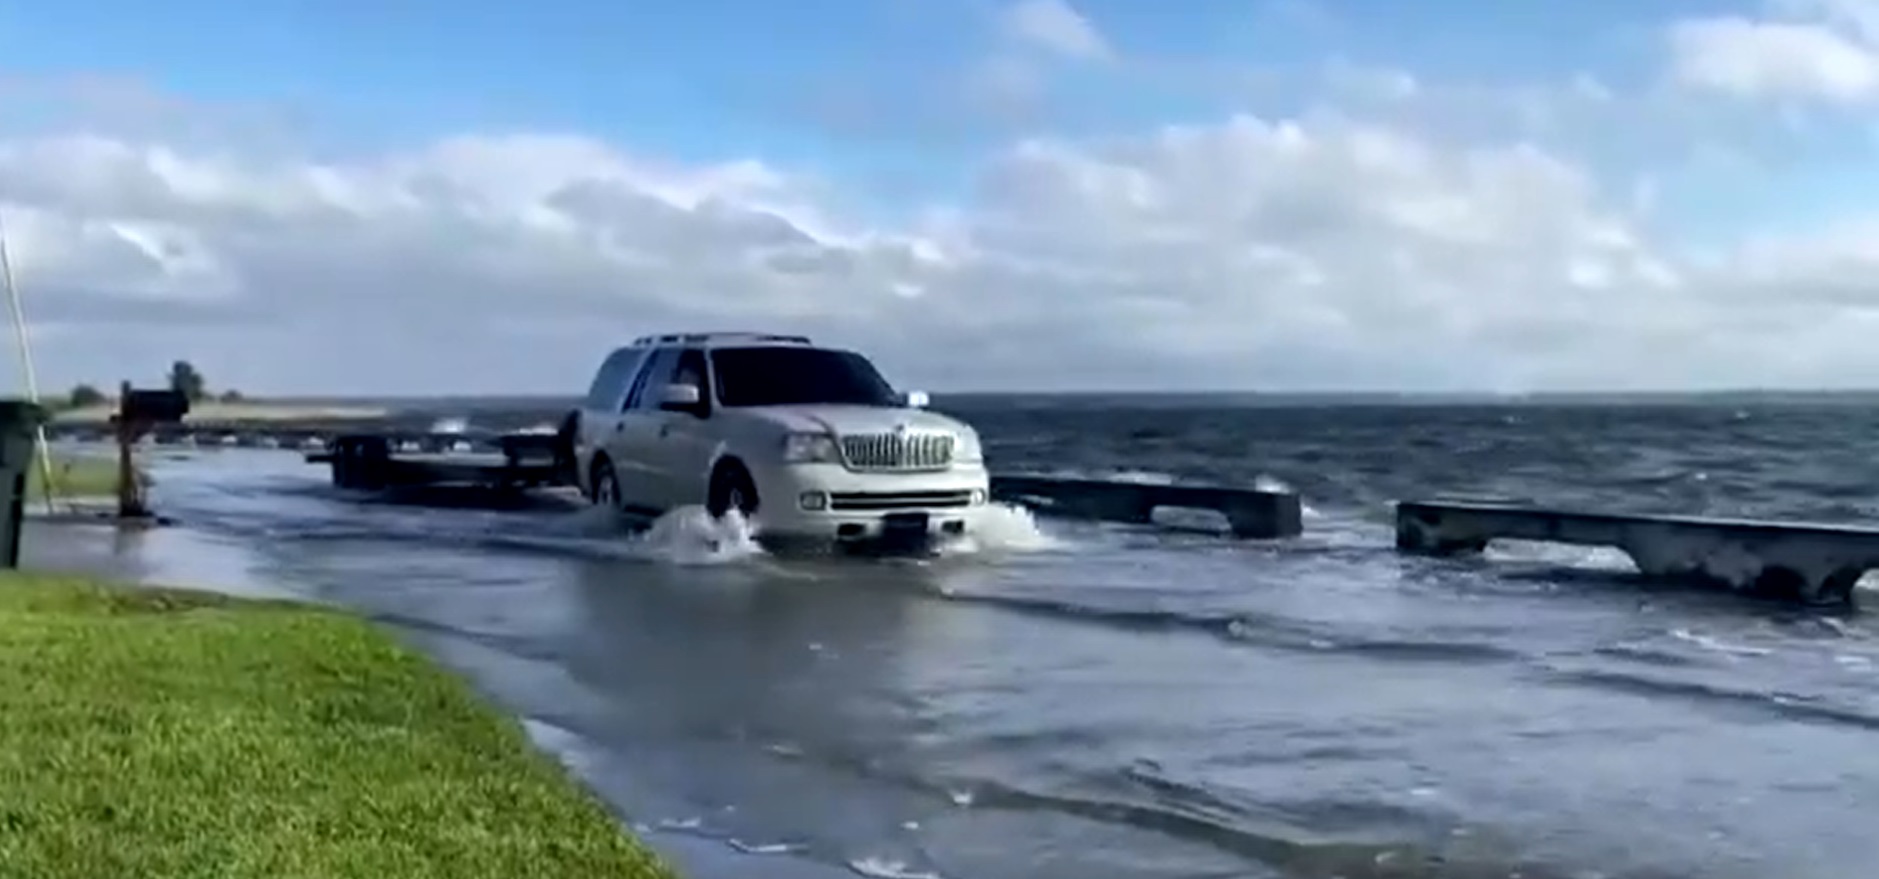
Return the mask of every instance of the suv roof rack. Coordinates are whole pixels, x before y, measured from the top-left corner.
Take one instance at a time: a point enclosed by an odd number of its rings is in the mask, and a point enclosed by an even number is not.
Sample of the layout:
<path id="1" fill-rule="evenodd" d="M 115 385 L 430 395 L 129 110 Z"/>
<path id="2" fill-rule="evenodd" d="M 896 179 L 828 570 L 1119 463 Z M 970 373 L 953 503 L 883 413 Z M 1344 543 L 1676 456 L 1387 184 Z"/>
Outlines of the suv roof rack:
<path id="1" fill-rule="evenodd" d="M 634 340 L 632 346 L 668 344 L 710 344 L 733 341 L 777 343 L 811 345 L 809 337 L 802 335 L 778 334 L 736 331 L 657 334 L 642 336 Z"/>

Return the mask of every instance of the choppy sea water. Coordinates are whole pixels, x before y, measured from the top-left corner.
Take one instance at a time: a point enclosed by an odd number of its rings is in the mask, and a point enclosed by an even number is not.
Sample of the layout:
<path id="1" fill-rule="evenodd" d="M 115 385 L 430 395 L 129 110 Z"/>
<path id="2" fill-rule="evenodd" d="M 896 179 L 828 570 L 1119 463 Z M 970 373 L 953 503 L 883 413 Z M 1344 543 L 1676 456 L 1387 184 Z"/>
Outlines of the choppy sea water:
<path id="1" fill-rule="evenodd" d="M 1820 612 L 1637 581 L 1622 554 L 1597 550 L 1515 545 L 1469 561 L 1402 557 L 1391 548 L 1389 502 L 1432 493 L 1486 494 L 1570 506 L 1855 522 L 1871 520 L 1879 493 L 1879 410 L 1845 405 L 1558 407 L 1134 407 L 1050 399 L 978 403 L 956 410 L 982 428 L 996 467 L 1153 479 L 1283 483 L 1301 490 L 1309 508 L 1304 539 L 1271 543 L 1231 541 L 1197 530 L 1106 526 L 995 512 L 978 543 L 922 561 L 781 560 L 688 510 L 633 538 L 591 511 L 554 506 L 504 511 L 369 503 L 335 492 L 291 451 L 214 450 L 160 457 L 157 503 L 184 525 L 79 551 L 47 527 L 29 534 L 28 563 L 112 567 L 148 579 L 290 594 L 358 607 L 469 675 L 613 803 L 627 821 L 697 875 L 937 877 L 1843 877 L 1864 875 L 1879 856 L 1864 805 L 1879 799 L 1879 641 L 1866 614 Z"/>

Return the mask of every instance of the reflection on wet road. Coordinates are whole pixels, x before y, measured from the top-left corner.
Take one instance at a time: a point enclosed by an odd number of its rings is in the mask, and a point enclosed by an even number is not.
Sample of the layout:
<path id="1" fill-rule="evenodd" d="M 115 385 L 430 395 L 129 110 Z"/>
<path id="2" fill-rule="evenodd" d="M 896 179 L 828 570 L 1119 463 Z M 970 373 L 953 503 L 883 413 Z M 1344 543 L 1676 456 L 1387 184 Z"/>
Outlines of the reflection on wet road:
<path id="1" fill-rule="evenodd" d="M 1520 551 L 1475 564 L 1399 558 L 1367 510 L 1315 511 L 1307 539 L 1285 549 L 1136 530 L 1003 519 L 986 546 L 931 561 L 779 560 L 741 549 L 710 551 L 694 523 L 670 522 L 652 536 L 626 539 L 587 511 L 441 509 L 357 502 L 337 495 L 291 453 L 229 450 L 159 461 L 157 502 L 184 526 L 122 537 L 36 525 L 27 562 L 106 570 L 136 578 L 338 602 L 374 616 L 473 678 L 694 875 L 1027 877 L 1736 876 L 1856 876 L 1879 852 L 1857 804 L 1879 798 L 1879 774 L 1865 768 L 1879 722 L 1873 663 L 1879 654 L 1864 620 L 1818 617 L 1718 596 L 1642 590 L 1608 556 Z"/>

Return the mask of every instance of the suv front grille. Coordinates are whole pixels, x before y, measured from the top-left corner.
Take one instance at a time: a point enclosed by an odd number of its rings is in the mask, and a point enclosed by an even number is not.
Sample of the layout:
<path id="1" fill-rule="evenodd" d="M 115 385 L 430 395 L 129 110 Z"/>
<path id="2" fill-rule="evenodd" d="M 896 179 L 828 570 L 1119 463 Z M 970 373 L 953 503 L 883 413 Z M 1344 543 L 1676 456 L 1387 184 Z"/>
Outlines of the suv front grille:
<path id="1" fill-rule="evenodd" d="M 909 471 L 946 469 L 952 465 L 955 438 L 949 434 L 931 433 L 884 433 L 849 435 L 841 438 L 842 452 L 850 468 L 857 470 L 886 470 Z"/>
<path id="2" fill-rule="evenodd" d="M 911 491 L 907 492 L 877 493 L 862 492 L 854 493 L 835 493 L 830 496 L 830 509 L 834 511 L 882 511 L 965 507 L 971 505 L 971 491 Z"/>

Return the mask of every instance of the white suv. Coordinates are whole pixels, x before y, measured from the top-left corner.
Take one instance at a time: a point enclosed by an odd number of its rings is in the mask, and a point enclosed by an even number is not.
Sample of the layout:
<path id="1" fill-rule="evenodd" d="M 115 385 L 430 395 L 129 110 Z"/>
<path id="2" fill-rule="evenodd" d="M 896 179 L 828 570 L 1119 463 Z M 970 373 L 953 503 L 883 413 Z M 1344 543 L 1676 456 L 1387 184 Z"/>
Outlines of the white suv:
<path id="1" fill-rule="evenodd" d="M 574 478 L 589 499 L 636 517 L 652 517 L 684 505 L 702 504 L 714 518 L 738 509 L 765 542 L 801 538 L 838 544 L 914 540 L 966 534 L 971 515 L 988 500 L 988 477 L 977 432 L 962 422 L 924 409 L 924 393 L 897 394 L 865 357 L 849 351 L 817 346 L 806 337 L 743 333 L 650 335 L 614 352 L 602 363 L 572 426 Z"/>

